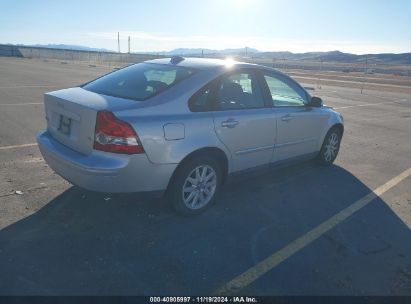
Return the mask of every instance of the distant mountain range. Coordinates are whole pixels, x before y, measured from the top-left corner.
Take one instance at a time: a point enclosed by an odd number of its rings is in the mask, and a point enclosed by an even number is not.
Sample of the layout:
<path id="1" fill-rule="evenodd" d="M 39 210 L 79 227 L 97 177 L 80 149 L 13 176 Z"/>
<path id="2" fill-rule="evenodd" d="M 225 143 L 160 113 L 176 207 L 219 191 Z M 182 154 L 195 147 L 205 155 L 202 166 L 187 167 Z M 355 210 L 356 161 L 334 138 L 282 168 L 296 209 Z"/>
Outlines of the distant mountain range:
<path id="1" fill-rule="evenodd" d="M 218 50 L 195 48 L 179 48 L 171 51 L 153 52 L 145 52 L 145 54 L 153 54 L 167 56 L 202 56 L 202 55 L 214 57 L 235 56 L 259 58 L 270 58 L 274 60 L 301 60 L 312 61 L 335 62 L 348 63 L 363 62 L 367 59 L 370 63 L 375 62 L 379 62 L 405 64 L 411 64 L 411 53 L 393 54 L 394 53 L 360 55 L 345 53 L 339 51 L 321 52 L 294 53 L 290 52 L 262 52 L 256 49 L 250 48 L 243 48 Z M 84 46 L 60 44 L 49 44 L 45 45 L 39 44 L 29 46 L 59 49 L 79 50 L 84 51 L 112 52 L 114 51 L 102 48 L 92 48 Z"/>
<path id="2" fill-rule="evenodd" d="M 386 62 L 407 64 L 411 64 L 411 53 L 393 54 L 394 53 L 378 54 L 370 54 L 360 55 L 345 53 L 338 51 L 331 51 L 329 52 L 319 52 L 297 53 L 297 54 L 289 52 L 261 52 L 256 55 L 256 57 L 270 57 L 279 60 L 283 59 L 290 60 L 309 60 L 329 62 L 339 62 L 346 63 L 363 62 L 367 60 L 372 63 L 373 62 Z"/>
<path id="3" fill-rule="evenodd" d="M 203 55 L 201 54 L 208 55 L 241 55 L 245 56 L 246 54 L 249 55 L 253 54 L 260 53 L 258 50 L 251 48 L 226 49 L 222 50 L 203 49 L 199 48 L 179 48 L 171 51 L 155 52 L 148 52 L 151 54 L 158 54 L 168 56 L 174 56 L 178 55 L 182 56 L 195 55 Z"/>
<path id="4" fill-rule="evenodd" d="M 19 44 L 19 46 L 37 47 L 44 48 L 61 49 L 74 50 L 87 51 L 106 52 L 112 52 L 114 51 L 103 48 L 93 48 L 85 46 L 77 45 L 57 44 L 45 44 L 47 45 L 41 44 L 29 45 Z"/>
<path id="5" fill-rule="evenodd" d="M 226 56 L 230 55 L 235 56 L 244 56 L 256 58 L 271 58 L 275 60 L 297 60 L 333 62 L 349 63 L 362 62 L 366 60 L 370 62 L 386 62 L 406 64 L 411 64 L 411 53 L 393 54 L 394 53 L 380 54 L 374 54 L 360 55 L 345 53 L 339 51 L 321 52 L 294 53 L 290 52 L 261 52 L 255 49 L 249 48 L 242 48 L 240 49 L 227 49 L 221 50 L 199 49 L 177 49 L 167 52 L 163 52 L 151 53 L 154 54 L 158 54 L 168 56 L 173 56 L 177 55 L 186 56 L 198 56 L 203 54 L 209 56 Z"/>

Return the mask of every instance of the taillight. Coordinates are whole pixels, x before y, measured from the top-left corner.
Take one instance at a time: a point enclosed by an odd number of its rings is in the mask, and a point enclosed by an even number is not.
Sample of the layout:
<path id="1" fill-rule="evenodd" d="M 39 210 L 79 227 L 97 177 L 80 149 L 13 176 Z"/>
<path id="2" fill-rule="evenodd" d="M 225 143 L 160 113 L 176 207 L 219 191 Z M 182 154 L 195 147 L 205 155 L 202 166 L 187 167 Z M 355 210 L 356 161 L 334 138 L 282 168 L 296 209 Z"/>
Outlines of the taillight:
<path id="1" fill-rule="evenodd" d="M 144 149 L 140 142 L 138 137 L 131 125 L 126 122 L 122 121 L 115 117 L 113 113 L 106 111 L 98 111 L 97 116 L 95 130 L 94 145 L 94 149 L 107 152 L 126 154 L 135 154 L 144 153 Z"/>

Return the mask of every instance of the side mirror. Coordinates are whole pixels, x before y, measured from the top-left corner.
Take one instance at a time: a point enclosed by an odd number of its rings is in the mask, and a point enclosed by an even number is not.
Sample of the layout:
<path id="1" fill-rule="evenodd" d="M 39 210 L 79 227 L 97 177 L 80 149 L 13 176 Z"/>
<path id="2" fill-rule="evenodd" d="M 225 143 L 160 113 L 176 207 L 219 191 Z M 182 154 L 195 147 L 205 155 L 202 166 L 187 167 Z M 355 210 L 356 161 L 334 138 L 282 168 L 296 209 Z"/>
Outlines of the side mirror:
<path id="1" fill-rule="evenodd" d="M 321 98 L 317 97 L 312 97 L 310 101 L 309 106 L 314 107 L 321 107 L 323 106 L 323 102 Z"/>

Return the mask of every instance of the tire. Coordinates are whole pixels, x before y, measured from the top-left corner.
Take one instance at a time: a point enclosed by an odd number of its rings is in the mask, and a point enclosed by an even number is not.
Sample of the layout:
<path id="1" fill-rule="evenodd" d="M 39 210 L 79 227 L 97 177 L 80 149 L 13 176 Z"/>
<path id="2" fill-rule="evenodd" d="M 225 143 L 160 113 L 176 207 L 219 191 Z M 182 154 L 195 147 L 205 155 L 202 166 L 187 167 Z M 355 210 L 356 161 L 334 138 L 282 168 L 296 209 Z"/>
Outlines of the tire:
<path id="1" fill-rule="evenodd" d="M 178 168 L 171 181 L 167 191 L 167 195 L 168 199 L 174 208 L 179 214 L 186 215 L 195 215 L 202 212 L 212 205 L 215 201 L 216 196 L 220 189 L 222 182 L 222 170 L 218 161 L 211 157 L 200 155 L 200 156 L 190 159 L 185 162 Z"/>
<path id="2" fill-rule="evenodd" d="M 320 164 L 324 166 L 328 166 L 332 164 L 335 160 L 339 152 L 342 135 L 341 131 L 337 128 L 335 127 L 331 129 L 330 129 L 326 135 L 319 154 L 317 158 L 317 160 Z"/>

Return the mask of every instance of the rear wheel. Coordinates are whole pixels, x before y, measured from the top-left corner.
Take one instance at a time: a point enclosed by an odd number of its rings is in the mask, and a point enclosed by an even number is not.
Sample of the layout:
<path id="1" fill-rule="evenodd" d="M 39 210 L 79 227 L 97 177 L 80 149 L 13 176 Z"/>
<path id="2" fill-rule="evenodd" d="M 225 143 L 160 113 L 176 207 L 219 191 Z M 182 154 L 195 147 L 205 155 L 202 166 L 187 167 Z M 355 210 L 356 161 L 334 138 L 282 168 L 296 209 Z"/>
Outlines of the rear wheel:
<path id="1" fill-rule="evenodd" d="M 337 156 L 339 151 L 341 139 L 341 131 L 337 128 L 334 127 L 328 132 L 325 138 L 320 152 L 317 159 L 320 164 L 325 165 L 330 165 L 333 163 Z"/>
<path id="2" fill-rule="evenodd" d="M 168 191 L 168 198 L 176 210 L 180 213 L 186 215 L 192 215 L 200 213 L 209 207 L 214 201 L 221 184 L 221 178 L 222 176 L 220 164 L 214 159 L 206 156 L 200 156 L 189 160 L 184 163 L 179 167 L 170 184 Z"/>

